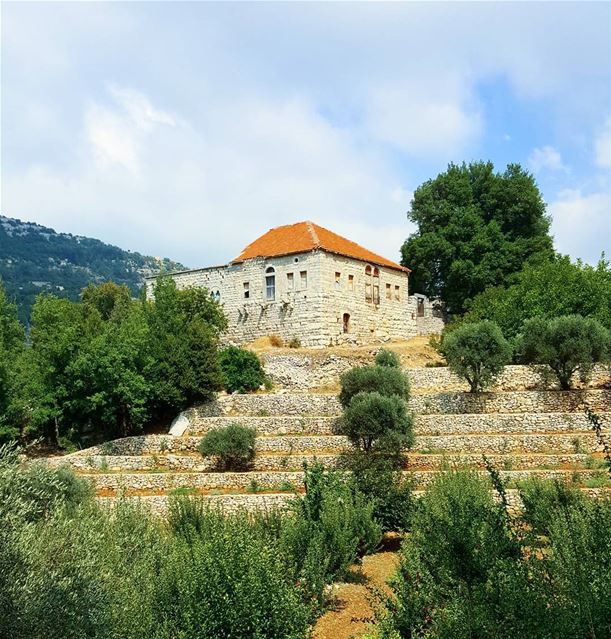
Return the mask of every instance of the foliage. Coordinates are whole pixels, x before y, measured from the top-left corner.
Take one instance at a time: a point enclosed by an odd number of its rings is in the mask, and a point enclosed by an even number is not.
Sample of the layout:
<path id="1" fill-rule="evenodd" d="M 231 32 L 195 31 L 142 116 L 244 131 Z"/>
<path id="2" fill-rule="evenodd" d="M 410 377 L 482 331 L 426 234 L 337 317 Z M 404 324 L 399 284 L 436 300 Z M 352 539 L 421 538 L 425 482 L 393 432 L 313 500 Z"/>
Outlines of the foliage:
<path id="1" fill-rule="evenodd" d="M 399 357 L 395 352 L 385 349 L 380 349 L 375 358 L 375 364 L 378 366 L 382 366 L 394 368 L 401 368 L 401 361 Z"/>
<path id="2" fill-rule="evenodd" d="M 570 389 L 573 375 L 578 372 L 583 381 L 588 378 L 594 364 L 605 359 L 609 333 L 596 319 L 573 315 L 546 320 L 538 317 L 529 319 L 524 323 L 521 334 L 518 339 L 518 351 L 521 359 L 524 363 L 544 366 L 540 369 L 544 374 L 550 369 L 563 390 Z"/>
<path id="3" fill-rule="evenodd" d="M 355 367 L 342 374 L 340 379 L 341 389 L 339 397 L 341 403 L 344 408 L 348 407 L 353 397 L 359 392 L 376 392 L 386 397 L 395 396 L 408 400 L 409 386 L 407 378 L 398 368 L 386 366 L 365 366 L 363 367 Z"/>
<path id="4" fill-rule="evenodd" d="M 533 177 L 518 165 L 511 163 L 503 173 L 495 173 L 491 162 L 478 162 L 467 165 L 449 165 L 447 171 L 419 186 L 414 193 L 409 219 L 417 225 L 417 231 L 408 238 L 402 248 L 402 263 L 413 269 L 410 279 L 410 287 L 431 297 L 441 299 L 450 313 L 457 314 L 464 312 L 473 298 L 490 286 L 502 286 L 511 284 L 515 276 L 526 263 L 539 261 L 552 254 L 552 242 L 549 232 L 550 221 L 545 212 L 545 203 Z"/>
<path id="5" fill-rule="evenodd" d="M 305 470 L 305 494 L 303 498 L 297 497 L 293 503 L 294 516 L 288 519 L 281 540 L 286 553 L 291 557 L 291 561 L 296 567 L 300 581 L 307 592 L 318 601 L 322 601 L 322 586 L 334 579 L 345 577 L 349 566 L 361 555 L 375 550 L 381 539 L 381 530 L 373 516 L 374 503 L 353 487 L 351 480 L 337 471 L 325 471 L 323 466 L 317 463 Z"/>
<path id="6" fill-rule="evenodd" d="M 217 457 L 223 469 L 228 470 L 240 470 L 245 468 L 254 457 L 255 453 L 255 430 L 236 423 L 227 426 L 209 431 L 202 439 L 199 445 L 199 450 L 202 455 Z"/>
<path id="7" fill-rule="evenodd" d="M 0 276 L 4 281 L 11 298 L 15 298 L 21 323 L 29 324 L 30 312 L 37 294 L 48 293 L 77 302 L 83 288 L 91 283 L 98 284 L 107 281 L 113 281 L 127 286 L 131 295 L 135 295 L 143 283 L 144 277 L 158 273 L 184 269 L 180 263 L 123 250 L 94 239 L 56 232 L 52 229 L 35 224 L 0 216 Z"/>
<path id="8" fill-rule="evenodd" d="M 157 282 L 154 301 L 132 300 L 128 288 L 112 283 L 86 287 L 79 303 L 46 294 L 40 295 L 33 306 L 29 346 L 24 345 L 22 329 L 18 347 L 13 351 L 8 384 L 1 387 L 12 389 L 10 400 L 0 413 L 0 426 L 7 424 L 26 439 L 43 438 L 53 444 L 89 443 L 140 431 L 149 424 L 170 418 L 188 405 L 209 399 L 221 386 L 222 379 L 217 352 L 220 331 L 227 325 L 219 307 L 204 290 L 178 291 L 173 281 L 165 278 Z"/>
<path id="9" fill-rule="evenodd" d="M 294 575 L 291 567 L 286 565 L 275 543 L 271 543 L 268 535 L 252 524 L 245 513 L 228 516 L 183 498 L 174 503 L 170 523 L 175 533 L 159 575 L 155 602 L 160 634 L 165 637 L 192 637 L 213 638 L 224 637 L 249 638 L 254 637 L 282 639 L 304 637 L 311 614 L 299 589 L 294 587 Z"/>
<path id="10" fill-rule="evenodd" d="M 20 434 L 16 424 L 16 404 L 18 388 L 17 377 L 17 361 L 21 356 L 24 349 L 25 332 L 17 317 L 17 306 L 9 300 L 0 279 L 0 444 L 16 439 Z"/>
<path id="11" fill-rule="evenodd" d="M 404 476 L 395 460 L 385 455 L 373 455 L 364 453 L 358 449 L 347 453 L 343 457 L 343 464 L 352 474 L 356 489 L 372 500 L 374 505 L 373 516 L 384 532 L 403 532 L 409 529 L 411 516 L 414 506 L 413 490 L 412 481 Z"/>
<path id="12" fill-rule="evenodd" d="M 568 256 L 556 256 L 537 265 L 526 264 L 523 270 L 517 275 L 513 284 L 507 287 L 491 287 L 475 297 L 466 316 L 467 321 L 476 321 L 488 319 L 497 323 L 508 338 L 514 338 L 520 331 L 524 322 L 529 318 L 538 317 L 548 319 L 566 315 L 579 315 L 596 319 L 604 326 L 611 330 L 611 270 L 609 262 L 601 259 L 595 267 L 580 262 L 572 263 Z"/>
<path id="13" fill-rule="evenodd" d="M 396 395 L 385 396 L 377 392 L 360 392 L 351 399 L 349 406 L 345 409 L 342 424 L 342 433 L 347 436 L 354 445 L 367 453 L 373 450 L 379 450 L 390 453 L 397 453 L 412 446 L 414 439 L 411 417 L 408 413 L 405 401 Z"/>
<path id="14" fill-rule="evenodd" d="M 560 511 L 582 507 L 585 502 L 579 487 L 565 481 L 557 480 L 542 481 L 538 478 L 529 478 L 520 484 L 519 493 L 523 506 L 523 518 L 537 534 L 548 535 L 553 521 Z"/>
<path id="15" fill-rule="evenodd" d="M 491 496 L 492 485 L 474 474 L 450 472 L 436 478 L 412 515 L 412 532 L 403 543 L 399 573 L 393 582 L 394 596 L 388 599 L 389 614 L 382 622 L 382 637 L 446 639 L 507 639 L 515 637 L 570 639 L 580 637 L 592 639 L 607 636 L 611 627 L 611 612 L 608 606 L 611 578 L 608 568 L 611 557 L 611 542 L 605 531 L 611 520 L 611 500 L 588 498 L 558 484 L 534 483 L 522 492 L 528 503 L 524 518 L 513 522 Z"/>
<path id="16" fill-rule="evenodd" d="M 260 361 L 256 354 L 248 350 L 233 346 L 229 346 L 220 352 L 220 364 L 224 378 L 224 386 L 227 391 L 231 393 L 237 392 L 241 393 L 255 391 L 265 383 L 265 375 Z"/>
<path id="17" fill-rule="evenodd" d="M 492 322 L 485 320 L 481 322 L 463 324 L 445 335 L 441 347 L 441 352 L 446 359 L 449 367 L 456 375 L 463 378 L 469 383 L 471 392 L 479 392 L 486 388 L 511 360 L 512 348 L 503 336 L 498 326 Z"/>

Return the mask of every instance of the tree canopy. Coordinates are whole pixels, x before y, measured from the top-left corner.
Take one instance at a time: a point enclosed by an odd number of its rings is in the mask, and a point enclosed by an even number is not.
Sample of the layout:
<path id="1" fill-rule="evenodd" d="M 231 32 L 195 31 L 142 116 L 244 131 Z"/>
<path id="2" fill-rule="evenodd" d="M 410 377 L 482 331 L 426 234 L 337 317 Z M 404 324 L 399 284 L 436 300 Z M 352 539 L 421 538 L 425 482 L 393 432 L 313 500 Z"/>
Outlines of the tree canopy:
<path id="1" fill-rule="evenodd" d="M 604 326 L 611 329 L 611 270 L 609 262 L 602 258 L 595 267 L 584 264 L 579 261 L 573 263 L 568 256 L 556 256 L 537 265 L 527 265 L 511 286 L 489 288 L 475 298 L 465 318 L 469 321 L 478 321 L 484 319 L 490 319 L 498 324 L 506 337 L 513 338 L 519 333 L 524 322 L 531 317 L 540 317 L 546 319 L 567 315 L 578 315 L 595 318 Z"/>
<path id="2" fill-rule="evenodd" d="M 408 217 L 418 228 L 402 246 L 402 263 L 412 270 L 410 285 L 413 290 L 441 299 L 450 313 L 462 314 L 473 298 L 490 286 L 508 285 L 514 281 L 516 275 L 527 263 L 539 261 L 553 255 L 552 240 L 549 234 L 550 223 L 542 196 L 533 176 L 516 164 L 510 164 L 503 173 L 495 173 L 492 162 L 478 162 L 460 165 L 450 164 L 447 171 L 424 183 L 416 189 Z"/>
<path id="3" fill-rule="evenodd" d="M 54 444 L 82 443 L 139 432 L 146 425 L 166 421 L 188 405 L 209 399 L 222 385 L 222 375 L 218 359 L 219 334 L 227 325 L 222 310 L 205 289 L 178 290 L 173 280 L 161 277 L 156 283 L 154 300 L 132 299 L 128 286 L 109 283 L 88 286 L 82 293 L 82 302 L 75 302 L 46 294 L 38 295 L 32 311 L 30 345 L 26 349 L 23 329 L 17 320 L 15 306 L 9 304 L 0 287 L 0 425 L 9 434 L 30 438 L 41 437 Z"/>

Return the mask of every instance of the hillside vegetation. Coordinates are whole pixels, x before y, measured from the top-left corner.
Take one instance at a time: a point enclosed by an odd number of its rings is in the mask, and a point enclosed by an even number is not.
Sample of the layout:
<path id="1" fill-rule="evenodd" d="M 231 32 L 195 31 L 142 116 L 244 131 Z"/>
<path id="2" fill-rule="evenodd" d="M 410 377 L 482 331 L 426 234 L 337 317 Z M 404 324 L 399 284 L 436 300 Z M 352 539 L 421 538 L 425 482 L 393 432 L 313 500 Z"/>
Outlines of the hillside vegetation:
<path id="1" fill-rule="evenodd" d="M 9 297 L 17 302 L 20 320 L 25 323 L 29 322 L 30 311 L 37 294 L 46 292 L 75 301 L 79 299 L 80 291 L 89 284 L 112 280 L 117 283 L 127 285 L 133 295 L 142 285 L 145 277 L 164 271 L 184 269 L 183 265 L 165 258 L 152 257 L 121 249 L 95 239 L 63 233 L 57 233 L 52 229 L 37 224 L 0 216 L 0 277 L 3 281 Z"/>

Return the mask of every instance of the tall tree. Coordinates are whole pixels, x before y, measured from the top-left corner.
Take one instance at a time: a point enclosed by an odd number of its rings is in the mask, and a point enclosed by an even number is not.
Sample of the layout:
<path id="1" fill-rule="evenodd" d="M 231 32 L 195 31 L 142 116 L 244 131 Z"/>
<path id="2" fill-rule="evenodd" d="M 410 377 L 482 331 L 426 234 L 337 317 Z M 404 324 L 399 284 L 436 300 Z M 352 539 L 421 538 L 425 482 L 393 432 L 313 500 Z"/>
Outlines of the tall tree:
<path id="1" fill-rule="evenodd" d="M 1 280 L 0 281 L 0 444 L 15 438 L 20 434 L 14 419 L 15 383 L 16 373 L 18 366 L 17 362 L 23 352 L 25 344 L 25 331 L 18 319 L 16 305 L 9 300 Z"/>
<path id="2" fill-rule="evenodd" d="M 410 236 L 402 246 L 402 263 L 413 270 L 410 277 L 412 289 L 441 299 L 450 313 L 462 314 L 473 297 L 488 287 L 510 284 L 526 263 L 537 262 L 553 255 L 552 240 L 549 234 L 550 221 L 545 212 L 545 204 L 533 176 L 516 164 L 510 164 L 503 173 L 495 173 L 491 161 L 457 165 L 451 164 L 445 172 L 419 186 L 415 192 L 408 218 L 417 225 L 417 231 Z"/>

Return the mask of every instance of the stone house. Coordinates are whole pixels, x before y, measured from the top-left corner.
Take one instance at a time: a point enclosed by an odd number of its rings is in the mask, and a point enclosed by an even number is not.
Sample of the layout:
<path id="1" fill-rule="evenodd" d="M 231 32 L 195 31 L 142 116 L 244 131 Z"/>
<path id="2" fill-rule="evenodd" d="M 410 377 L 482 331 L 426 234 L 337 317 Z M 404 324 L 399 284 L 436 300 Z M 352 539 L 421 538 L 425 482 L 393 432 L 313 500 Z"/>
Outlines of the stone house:
<path id="1" fill-rule="evenodd" d="M 235 259 L 225 265 L 171 273 L 179 288 L 205 287 L 223 307 L 229 322 L 227 340 L 236 343 L 246 343 L 258 337 L 276 335 L 286 342 L 296 338 L 304 346 L 324 346 L 342 343 L 362 343 L 439 332 L 443 326 L 441 314 L 427 298 L 421 295 L 409 295 L 409 269 L 377 254 L 312 222 L 306 221 L 271 229 L 246 247 Z M 147 278 L 147 290 L 151 295 L 154 278 Z"/>

